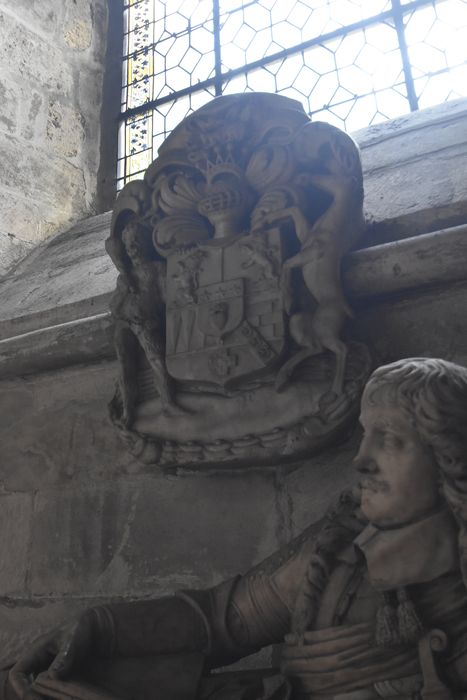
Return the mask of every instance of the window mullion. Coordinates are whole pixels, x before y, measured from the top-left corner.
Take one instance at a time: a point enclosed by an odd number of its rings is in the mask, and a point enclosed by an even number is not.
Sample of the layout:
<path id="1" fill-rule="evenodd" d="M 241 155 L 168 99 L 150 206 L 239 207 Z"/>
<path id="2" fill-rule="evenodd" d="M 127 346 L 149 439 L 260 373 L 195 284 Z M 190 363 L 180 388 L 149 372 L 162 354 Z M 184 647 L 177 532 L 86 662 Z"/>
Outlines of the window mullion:
<path id="1" fill-rule="evenodd" d="M 220 15 L 219 0 L 213 0 L 213 29 L 214 47 L 215 69 L 215 95 L 219 97 L 222 93 L 222 75 L 221 52 L 220 29 Z"/>
<path id="2" fill-rule="evenodd" d="M 407 89 L 407 96 L 411 111 L 418 111 L 418 100 L 415 89 L 411 66 L 408 53 L 408 49 L 405 35 L 403 14 L 400 2 L 400 0 L 391 0 L 393 10 L 394 22 L 399 44 L 402 60 L 404 76 Z"/>

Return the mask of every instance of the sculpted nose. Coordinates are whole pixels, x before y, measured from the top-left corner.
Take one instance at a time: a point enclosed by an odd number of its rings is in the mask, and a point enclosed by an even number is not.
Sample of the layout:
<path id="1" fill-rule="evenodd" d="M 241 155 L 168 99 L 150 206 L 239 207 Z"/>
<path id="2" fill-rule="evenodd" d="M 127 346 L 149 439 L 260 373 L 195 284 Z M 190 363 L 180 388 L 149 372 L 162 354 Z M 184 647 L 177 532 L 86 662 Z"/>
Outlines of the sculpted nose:
<path id="1" fill-rule="evenodd" d="M 360 452 L 355 459 L 354 464 L 357 471 L 364 474 L 374 474 L 379 470 L 375 461 L 369 458 L 364 456 L 360 456 Z"/>
<path id="2" fill-rule="evenodd" d="M 363 437 L 359 450 L 353 462 L 355 467 L 358 472 L 368 474 L 374 474 L 378 469 L 377 465 L 375 461 L 369 452 L 368 447 L 369 447 L 367 438 Z"/>

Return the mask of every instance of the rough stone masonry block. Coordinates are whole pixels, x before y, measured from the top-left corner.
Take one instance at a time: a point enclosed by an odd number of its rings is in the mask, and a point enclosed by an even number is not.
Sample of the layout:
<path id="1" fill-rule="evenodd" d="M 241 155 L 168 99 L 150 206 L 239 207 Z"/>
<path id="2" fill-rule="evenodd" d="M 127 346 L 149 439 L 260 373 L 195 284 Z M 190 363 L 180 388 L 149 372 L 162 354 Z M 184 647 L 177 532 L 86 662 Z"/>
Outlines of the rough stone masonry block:
<path id="1" fill-rule="evenodd" d="M 377 225 L 378 242 L 416 235 L 448 226 L 465 223 L 467 213 L 467 190 L 465 174 L 465 166 L 467 154 L 467 132 L 465 128 L 467 105 L 466 100 L 456 100 L 358 131 L 354 135 L 362 150 L 365 193 L 365 206 L 370 217 Z M 371 246 L 371 237 L 366 237 L 366 244 Z"/>
<path id="2" fill-rule="evenodd" d="M 358 482 L 358 475 L 353 466 L 352 461 L 358 450 L 360 431 L 356 429 L 350 439 L 338 447 L 330 449 L 319 455 L 306 461 L 295 470 L 284 477 L 283 486 L 290 505 L 290 517 L 293 535 L 296 536 L 311 524 L 319 520 L 342 491 L 351 487 Z"/>
<path id="3" fill-rule="evenodd" d="M 85 136 L 85 142 L 81 151 L 83 166 L 89 170 L 92 174 L 97 172 L 100 160 L 100 153 L 98 148 L 87 148 L 86 145 L 90 143 L 99 143 L 101 127 L 100 122 L 100 110 L 103 88 L 104 72 L 101 66 L 97 68 L 94 65 L 90 67 L 84 65 L 77 76 L 77 82 L 75 95 L 77 96 L 77 102 L 82 119 Z"/>
<path id="4" fill-rule="evenodd" d="M 12 14 L 25 25 L 50 37 L 54 36 L 63 19 L 63 15 L 64 9 L 67 3 L 55 0 L 17 0 L 13 3 L 9 0 L 0 0 L 0 9 L 4 9 Z"/>
<path id="5" fill-rule="evenodd" d="M 15 238 L 18 243 L 22 242 L 26 245 L 29 243 L 36 243 L 43 235 L 47 233 L 48 217 L 55 212 L 50 212 L 46 206 L 15 193 L 7 193 L 3 190 L 6 195 L 0 202 L 0 229 L 1 233 Z M 3 145 L 3 135 L 0 135 L 0 149 Z M 19 308 L 16 312 L 20 312 Z"/>
<path id="6" fill-rule="evenodd" d="M 107 399 L 113 392 L 113 366 L 104 365 L 46 374 L 26 380 L 3 381 L 0 394 L 0 410 L 2 417 L 0 432 L 3 465 L 2 477 L 6 489 L 18 491 L 36 491 L 57 483 L 84 482 L 101 479 L 110 480 L 131 470 L 134 460 L 129 454 L 107 416 Z"/>
<path id="7" fill-rule="evenodd" d="M 34 244 L 18 239 L 15 235 L 1 231 L 0 232 L 0 277 L 3 275 L 25 256 L 32 248 Z M 0 216 L 1 214 L 1 204 L 0 206 Z"/>
<path id="8" fill-rule="evenodd" d="M 56 155 L 64 157 L 68 159 L 75 159 L 79 155 L 84 137 L 83 122 L 83 117 L 79 112 L 57 101 L 51 101 L 49 104 L 46 135 L 46 140 L 52 150 Z"/>
<path id="9" fill-rule="evenodd" d="M 32 513 L 32 494 L 17 494 L 0 494 L 0 597 L 13 594 L 24 594 L 26 581 L 26 576 L 29 558 L 29 551 Z"/>
<path id="10" fill-rule="evenodd" d="M 59 49 L 54 42 L 47 42 L 33 31 L 6 12 L 0 7 L 0 66 L 14 66 L 14 72 L 21 80 L 30 82 L 36 89 L 41 85 L 46 89 L 68 94 L 71 94 L 73 80 L 71 68 L 63 61 L 63 57 Z"/>
<path id="11" fill-rule="evenodd" d="M 451 223 L 464 223 L 467 212 L 467 186 L 465 178 L 459 177 L 459 173 L 464 172 L 467 158 L 467 144 L 463 143 L 442 150 L 412 162 L 402 163 L 397 168 L 375 171 L 365 182 L 366 202 L 370 215 L 390 229 L 394 220 L 400 219 L 395 229 L 398 235 L 406 237 L 434 230 Z"/>
<path id="12" fill-rule="evenodd" d="M 0 130 L 10 135 L 15 133 L 17 128 L 18 102 L 18 90 L 16 86 L 8 81 L 2 79 L 0 82 Z"/>
<path id="13" fill-rule="evenodd" d="M 30 175 L 26 182 L 26 186 L 33 196 L 55 207 L 59 201 L 64 211 L 68 212 L 70 219 L 74 216 L 84 216 L 86 209 L 86 188 L 82 171 L 61 157 L 49 153 L 45 144 L 43 148 L 36 148 L 28 157 Z M 48 164 L 44 168 L 44 162 Z"/>
<path id="14" fill-rule="evenodd" d="M 241 472 L 188 475 L 182 477 L 169 477 L 148 482 L 147 487 L 139 490 L 135 505 L 131 544 L 128 548 L 132 563 L 130 581 L 149 590 L 157 589 L 168 591 L 178 587 L 203 587 L 215 584 L 221 580 L 246 571 L 278 548 L 280 522 L 276 507 L 276 495 L 272 476 L 256 474 Z"/>
<path id="15" fill-rule="evenodd" d="M 79 303 L 106 293 L 110 294 L 115 286 L 117 271 L 109 256 L 103 253 L 105 240 L 110 226 L 110 216 L 106 214 L 98 217 L 93 217 L 80 225 L 55 237 L 24 262 L 18 270 L 0 283 L 0 287 L 3 304 L 0 308 L 0 323 L 6 319 L 12 319 L 22 315 L 35 314 L 69 304 Z M 68 315 L 67 320 L 73 319 L 74 315 Z"/>
<path id="16" fill-rule="evenodd" d="M 111 487 L 97 483 L 91 488 L 43 491 L 36 497 L 32 544 L 30 588 L 33 595 L 57 595 L 68 594 L 118 596 L 123 595 L 159 595 L 180 588 L 207 586 L 245 570 L 277 548 L 275 498 L 272 481 L 262 476 L 233 474 L 233 475 L 140 478 L 132 480 L 123 480 Z"/>
<path id="17" fill-rule="evenodd" d="M 127 519 L 131 509 L 132 492 L 123 488 L 107 489 L 97 484 L 93 488 L 49 489 L 37 494 L 35 499 L 31 556 L 30 589 L 33 595 L 55 596 L 74 593 L 87 596 L 96 585 L 99 576 L 112 560 L 113 552 L 125 536 Z"/>
<path id="18" fill-rule="evenodd" d="M 106 0 L 19 0 L 15 2 L 0 0 L 0 63 L 2 78 L 0 85 L 0 137 L 0 150 L 3 154 L 1 180 L 5 203 L 17 195 L 17 222 L 6 230 L 6 223 L 0 233 L 12 234 L 22 240 L 39 241 L 95 211 L 100 132 L 100 117 L 102 97 L 102 82 L 105 58 L 108 4 Z M 3 275 L 20 256 L 21 249 L 16 245 L 14 255 L 4 256 L 0 271 Z M 32 207 L 21 204 L 21 196 L 36 205 L 38 214 L 30 226 L 26 223 Z M 0 220 L 5 222 L 4 212 L 0 206 Z M 83 88 L 80 83 L 92 84 L 93 88 Z"/>
<path id="19" fill-rule="evenodd" d="M 89 3 L 91 8 L 92 26 L 93 33 L 92 35 L 91 54 L 94 62 L 103 65 L 105 61 L 107 42 L 108 20 L 110 3 L 106 0 L 93 0 Z"/>
<path id="20" fill-rule="evenodd" d="M 66 3 L 64 20 L 61 39 L 70 50 L 76 53 L 86 52 L 92 48 L 92 56 L 98 63 L 104 59 L 107 10 L 106 0 L 76 0 Z"/>
<path id="21" fill-rule="evenodd" d="M 463 365 L 467 365 L 467 316 L 465 312 L 467 304 L 467 285 L 463 281 L 447 287 L 437 288 L 405 295 L 378 303 L 370 303 L 357 311 L 354 331 L 361 337 L 367 338 L 372 349 L 376 366 L 397 360 L 404 357 L 440 357 Z"/>
<path id="22" fill-rule="evenodd" d="M 0 142 L 3 156 L 2 167 L 0 174 L 0 185 L 8 191 L 12 190 L 28 198 L 56 207 L 58 201 L 63 211 L 67 212 L 70 217 L 73 210 L 77 211 L 80 205 L 84 213 L 85 189 L 82 173 L 73 165 L 41 148 L 31 147 L 26 152 L 22 142 L 14 138 L 4 138 L 0 137 Z"/>
<path id="23" fill-rule="evenodd" d="M 39 92 L 29 89 L 28 90 L 22 89 L 20 97 L 21 107 L 19 111 L 19 117 L 18 124 L 20 137 L 28 141 L 40 141 L 43 137 L 46 131 L 47 115 L 47 106 L 48 102 L 47 97 Z"/>

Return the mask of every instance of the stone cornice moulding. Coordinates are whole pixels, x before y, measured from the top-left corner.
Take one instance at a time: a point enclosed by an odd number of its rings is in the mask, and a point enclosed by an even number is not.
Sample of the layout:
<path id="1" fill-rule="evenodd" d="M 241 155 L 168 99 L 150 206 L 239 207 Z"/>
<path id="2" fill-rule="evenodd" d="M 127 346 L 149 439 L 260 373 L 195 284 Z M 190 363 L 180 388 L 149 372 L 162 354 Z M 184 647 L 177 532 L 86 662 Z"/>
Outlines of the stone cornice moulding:
<path id="1" fill-rule="evenodd" d="M 357 306 L 384 297 L 446 285 L 467 280 L 467 224 L 355 251 L 347 255 L 344 261 L 343 272 L 344 285 L 351 299 Z M 0 378 L 19 376 L 55 369 L 76 364 L 89 363 L 114 358 L 110 312 L 104 311 L 83 317 L 64 320 L 62 308 L 61 321 L 57 323 L 55 312 L 41 314 L 42 328 L 0 339 Z M 102 295 L 96 306 L 100 308 L 106 303 L 107 295 Z M 68 307 L 70 314 L 78 309 L 71 303 Z M 6 322 L 10 333 L 14 326 L 11 322 Z"/>

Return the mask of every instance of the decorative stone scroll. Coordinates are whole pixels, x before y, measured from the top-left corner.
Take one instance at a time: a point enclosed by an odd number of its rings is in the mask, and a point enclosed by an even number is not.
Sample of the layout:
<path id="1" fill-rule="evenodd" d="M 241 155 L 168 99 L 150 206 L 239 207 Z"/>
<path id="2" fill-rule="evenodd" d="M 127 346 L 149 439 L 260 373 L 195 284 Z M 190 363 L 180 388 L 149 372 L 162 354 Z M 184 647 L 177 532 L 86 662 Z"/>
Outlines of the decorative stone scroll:
<path id="1" fill-rule="evenodd" d="M 117 198 L 107 250 L 120 273 L 111 306 L 115 324 L 115 345 L 120 367 L 116 393 L 110 404 L 111 419 L 127 439 L 134 454 L 147 463 L 190 465 L 230 463 L 269 463 L 315 451 L 339 436 L 354 417 L 371 362 L 365 346 L 345 340 L 344 323 L 353 316 L 340 284 L 341 257 L 354 246 L 364 228 L 362 174 L 358 148 L 349 136 L 329 124 L 310 121 L 299 103 L 279 95 L 249 94 L 219 97 L 185 119 L 166 140 L 141 180 L 128 183 Z"/>

